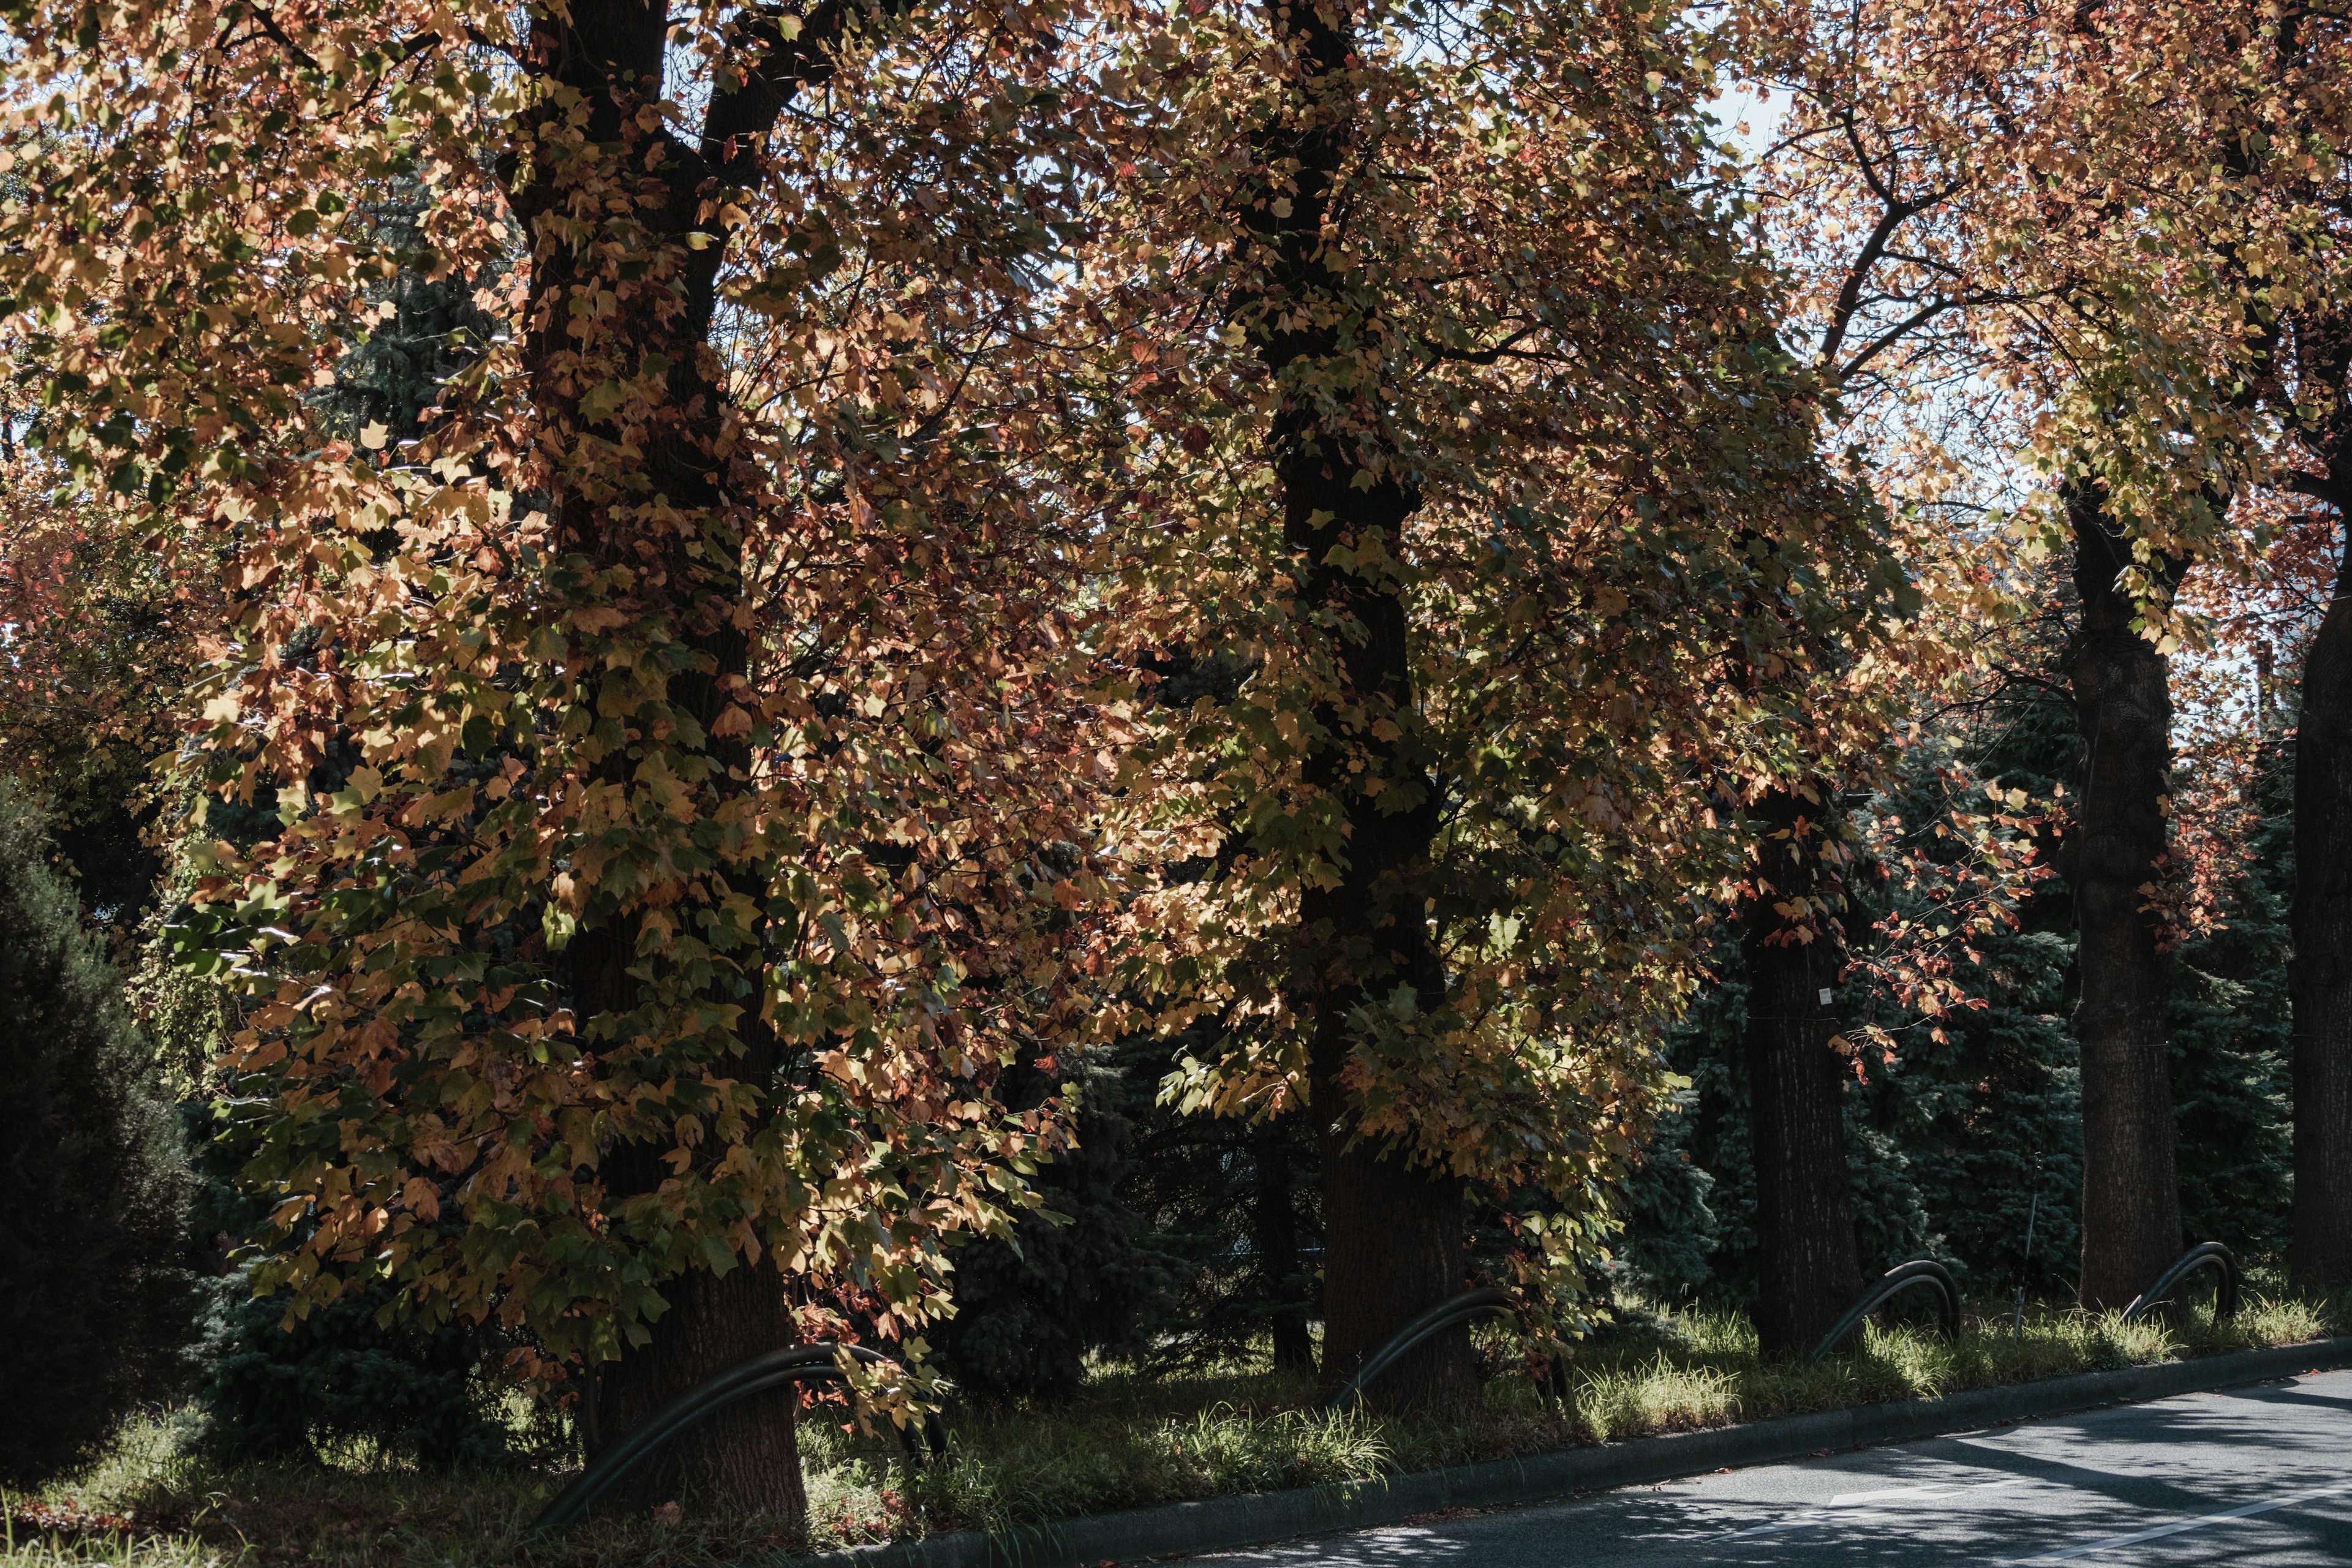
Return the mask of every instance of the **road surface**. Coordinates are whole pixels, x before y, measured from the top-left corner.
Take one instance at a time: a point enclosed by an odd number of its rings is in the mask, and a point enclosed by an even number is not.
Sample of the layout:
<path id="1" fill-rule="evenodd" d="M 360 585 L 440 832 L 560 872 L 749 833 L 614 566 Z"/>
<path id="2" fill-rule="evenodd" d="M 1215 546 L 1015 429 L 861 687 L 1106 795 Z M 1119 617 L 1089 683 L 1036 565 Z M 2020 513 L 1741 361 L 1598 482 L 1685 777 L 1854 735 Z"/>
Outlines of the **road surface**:
<path id="1" fill-rule="evenodd" d="M 1934 1568 L 1942 1564 L 2082 1563 L 2087 1568 L 2184 1568 L 2191 1563 L 2269 1568 L 2352 1563 L 2352 1371 L 2104 1410 L 1956 1436 L 1628 1489 L 1578 1500 L 1451 1517 L 1191 1560 L 1204 1568 L 1558 1568 L 1621 1564 L 1652 1568 Z"/>

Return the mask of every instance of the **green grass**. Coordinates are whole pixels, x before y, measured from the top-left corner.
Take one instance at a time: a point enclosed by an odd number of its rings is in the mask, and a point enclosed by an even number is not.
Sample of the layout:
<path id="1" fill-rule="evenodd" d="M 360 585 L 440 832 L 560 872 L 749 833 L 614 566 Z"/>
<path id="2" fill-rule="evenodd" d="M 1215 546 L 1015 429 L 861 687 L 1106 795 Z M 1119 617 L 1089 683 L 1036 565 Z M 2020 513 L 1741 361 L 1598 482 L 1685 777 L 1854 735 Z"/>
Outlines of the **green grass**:
<path id="1" fill-rule="evenodd" d="M 168 1419 L 134 1422 L 99 1467 L 30 1498 L 0 1497 L 10 1518 L 0 1568 L 116 1563 L 129 1568 L 255 1568 L 301 1563 L 337 1568 L 698 1568 L 785 1552 L 1335 1481 L 1855 1405 L 1925 1397 L 2065 1373 L 2319 1339 L 2341 1326 L 2292 1298 L 2255 1296 L 2225 1325 L 2201 1306 L 2173 1325 L 2033 1309 L 2015 1336 L 2003 1310 L 1968 1314 L 1954 1342 L 1909 1325 L 1869 1326 L 1853 1352 L 1811 1368 L 1759 1358 L 1752 1328 L 1738 1315 L 1702 1310 L 1635 1316 L 1629 1325 L 1579 1349 L 1565 1402 L 1513 1377 L 1489 1383 L 1484 1408 L 1452 1419 L 1407 1421 L 1316 1413 L 1307 1380 L 1233 1366 L 1154 1378 L 1129 1366 L 1101 1366 L 1073 1403 L 965 1413 L 954 1422 L 950 1459 L 911 1478 L 893 1445 L 849 1434 L 814 1412 L 802 1426 L 811 1509 L 804 1532 L 765 1519 L 604 1520 L 546 1545 L 524 1546 L 520 1531 L 569 1474 L 517 1469 L 436 1474 L 364 1453 L 336 1454 L 333 1464 L 222 1466 L 179 1447 Z"/>

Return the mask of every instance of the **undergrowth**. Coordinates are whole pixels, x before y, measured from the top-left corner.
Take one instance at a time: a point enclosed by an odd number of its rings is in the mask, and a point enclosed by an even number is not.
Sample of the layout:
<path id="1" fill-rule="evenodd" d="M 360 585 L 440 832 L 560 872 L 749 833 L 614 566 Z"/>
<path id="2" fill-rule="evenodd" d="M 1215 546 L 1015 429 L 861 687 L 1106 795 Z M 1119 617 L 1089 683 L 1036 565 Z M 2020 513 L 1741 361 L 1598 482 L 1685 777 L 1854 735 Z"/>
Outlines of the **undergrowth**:
<path id="1" fill-rule="evenodd" d="M 1812 1366 L 1759 1358 L 1752 1327 L 1739 1315 L 1701 1310 L 1633 1315 L 1628 1324 L 1578 1349 L 1565 1401 L 1514 1377 L 1488 1384 L 1483 1407 L 1448 1419 L 1318 1412 L 1308 1378 L 1234 1366 L 1167 1376 L 1114 1364 L 1097 1368 L 1078 1399 L 1057 1406 L 1021 1405 L 958 1414 L 950 1458 L 911 1474 L 896 1446 L 843 1430 L 822 1410 L 804 1416 L 801 1434 L 811 1509 L 804 1525 L 696 1513 L 601 1520 L 546 1544 L 520 1539 L 529 1520 L 571 1477 L 562 1468 L 425 1471 L 363 1450 L 334 1452 L 324 1463 L 219 1464 L 182 1447 L 168 1416 L 135 1422 L 92 1469 L 34 1496 L 1 1495 L 0 1568 L 115 1563 L 129 1568 L 263 1568 L 288 1563 L 351 1568 L 706 1568 L 845 1544 L 1323 1483 L 1856 1405 L 1926 1397 L 2066 1373 L 2318 1339 L 2338 1327 L 2308 1303 L 2254 1296 L 2228 1324 L 2200 1306 L 2171 1324 L 2049 1309 L 2029 1310 L 2019 1327 L 2000 1310 L 1968 1314 L 1955 1342 L 1912 1324 L 1870 1325 L 1850 1351 Z"/>

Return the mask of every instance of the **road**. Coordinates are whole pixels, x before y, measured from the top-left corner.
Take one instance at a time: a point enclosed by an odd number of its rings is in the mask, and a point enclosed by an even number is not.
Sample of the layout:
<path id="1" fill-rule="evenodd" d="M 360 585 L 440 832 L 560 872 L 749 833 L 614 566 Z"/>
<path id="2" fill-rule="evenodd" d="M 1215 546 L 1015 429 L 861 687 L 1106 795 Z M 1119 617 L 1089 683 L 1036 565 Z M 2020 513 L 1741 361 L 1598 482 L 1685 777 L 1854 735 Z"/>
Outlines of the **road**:
<path id="1" fill-rule="evenodd" d="M 1949 1437 L 1633 1488 L 1580 1500 L 1408 1524 L 1191 1560 L 1205 1568 L 1556 1568 L 1628 1563 L 1649 1568 L 1794 1568 L 2081 1563 L 2091 1568 L 2181 1568 L 2191 1563 L 2261 1568 L 2352 1563 L 2352 1371 L 2192 1395 Z"/>

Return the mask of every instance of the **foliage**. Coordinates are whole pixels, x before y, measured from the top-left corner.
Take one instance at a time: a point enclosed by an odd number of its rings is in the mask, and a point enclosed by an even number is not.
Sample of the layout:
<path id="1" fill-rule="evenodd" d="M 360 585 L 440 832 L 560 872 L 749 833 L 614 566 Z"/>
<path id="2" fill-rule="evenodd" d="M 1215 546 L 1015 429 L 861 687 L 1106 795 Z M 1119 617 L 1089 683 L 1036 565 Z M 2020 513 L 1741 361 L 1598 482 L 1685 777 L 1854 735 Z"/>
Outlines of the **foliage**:
<path id="1" fill-rule="evenodd" d="M 1526 1205 L 1524 1271 L 1568 1298 L 1660 1087 L 1651 1044 L 1692 983 L 1689 896 L 1731 897 L 1746 799 L 1883 737 L 1889 623 L 1912 598 L 1876 513 L 1817 457 L 1823 390 L 1773 344 L 1777 277 L 1706 187 L 1715 44 L 1663 6 L 1363 16 L 1342 59 L 1251 6 L 1112 11 L 1073 27 L 1053 7 L 732 18 L 369 4 L 337 13 L 105 13 L 23 0 L 8 65 L 10 156 L 42 162 L 0 220 L 10 354 L 43 387 L 27 479 L 113 546 L 215 568 L 185 762 L 192 783 L 278 818 L 257 841 L 199 843 L 181 953 L 243 999 L 226 1068 L 275 1107 L 246 1175 L 275 1200 L 256 1280 L 317 1307 L 381 1289 L 426 1322 L 499 1318 L 542 1376 L 642 1340 L 677 1272 L 770 1263 L 809 1289 L 868 1292 L 901 1335 L 939 1313 L 950 1239 L 1005 1233 L 1034 1163 L 1068 1144 L 1068 1105 L 1007 1106 L 1012 1067 L 1135 1031 L 1217 1026 L 1177 1090 L 1186 1107 L 1284 1113 L 1306 1092 L 1292 935 L 1345 864 L 1350 824 L 1430 807 L 1444 993 L 1412 999 L 1370 968 L 1319 1002 L 1351 1127 Z M 1412 500 L 1408 526 L 1297 560 L 1276 514 L 1277 453 L 1305 441 Z M 1410 613 L 1410 700 L 1355 690 L 1319 595 L 1354 581 Z M 1289 221 L 1318 175 L 1276 143 L 1346 102 L 1352 183 L 1328 234 Z M 1152 702 L 1167 658 L 1213 650 L 1248 678 L 1181 709 Z M 462 325 L 464 352 L 383 357 Z"/>
<path id="2" fill-rule="evenodd" d="M 2071 768 L 2074 742 L 2068 717 L 2029 689 L 2025 700 L 1999 699 L 1983 717 L 1916 741 L 1896 791 L 1866 808 L 1882 878 L 1861 887 L 1859 903 L 1879 932 L 1857 952 L 1837 1005 L 1857 1039 L 1843 1103 L 1853 1205 L 1865 1268 L 1874 1272 L 1922 1255 L 1950 1263 L 1972 1290 L 2052 1289 L 2070 1276 L 2075 1240 L 2080 1137 L 2073 1043 L 2063 1023 L 2071 957 L 2063 885 L 2034 875 L 2032 818 L 2020 817 L 1979 842 L 1969 823 L 1999 823 L 2011 796 L 2048 799 Z M 1695 1169 L 1707 1184 L 1704 1215 L 1680 1192 L 1653 1183 L 1628 1186 L 1632 1284 L 1655 1300 L 1695 1293 L 1738 1303 L 1755 1289 L 1754 1176 L 1746 1121 L 1745 991 L 1736 943 L 1717 947 L 1720 976 L 1675 1035 L 1671 1061 L 1693 1084 L 1649 1162 Z M 1975 756 L 1949 750 L 1973 733 Z"/>
<path id="3" fill-rule="evenodd" d="M 1664 11 L 1607 5 L 1414 17 L 1410 36 L 1376 16 L 1299 24 L 1294 68 L 1241 23 L 1206 12 L 1194 47 L 1231 51 L 1222 72 L 1194 65 L 1150 181 L 1118 209 L 1128 258 L 1098 285 L 1105 326 L 1139 335 L 1186 289 L 1233 324 L 1171 356 L 1139 340 L 1134 358 L 1155 368 L 1132 491 L 1146 520 L 1110 625 L 1147 680 L 1213 649 L 1247 679 L 1146 710 L 1114 817 L 1117 841 L 1155 853 L 1165 870 L 1139 869 L 1129 974 L 1166 1034 L 1208 1032 L 1169 1085 L 1181 1108 L 1255 1119 L 1313 1112 L 1517 1209 L 1532 1306 L 1576 1326 L 1579 1270 L 1610 1226 L 1605 1192 L 1649 1121 L 1661 1086 L 1652 1043 L 1691 984 L 1690 903 L 1737 879 L 1738 806 L 1810 753 L 1866 748 L 1876 638 L 1907 589 L 1884 552 L 1874 515 L 1815 461 L 1816 390 L 1760 330 L 1778 308 L 1769 270 L 1697 189 L 1717 158 L 1695 110 L 1713 75 L 1706 42 Z M 1330 184 L 1345 147 L 1345 202 Z"/>
<path id="4" fill-rule="evenodd" d="M 1752 1164 L 1723 1148 L 1720 1139 L 1743 1135 L 1746 1129 L 1717 1123 L 1712 1164 L 1693 1160 L 1691 1142 L 1699 1127 L 1700 1095 L 1695 1082 L 1673 1095 L 1641 1160 L 1622 1185 L 1621 1201 L 1625 1227 L 1617 1242 L 1612 1278 L 1621 1298 L 1672 1304 L 1682 1302 L 1710 1283 L 1716 1269 L 1712 1256 L 1723 1246 L 1726 1224 L 1716 1188 L 1726 1179 L 1748 1181 L 1748 1190 L 1728 1194 L 1733 1222 L 1744 1226 L 1752 1212 Z M 1679 1056 L 1686 1078 L 1695 1068 L 1715 1079 L 1718 1100 L 1728 1087 L 1719 1081 L 1724 1063 L 1718 1056 L 1694 1061 L 1687 1048 Z M 1707 1012 L 1736 1000 L 1717 990 L 1702 999 L 1697 1009 Z M 1709 1037 L 1705 1026 L 1682 1032 L 1680 1037 L 1695 1042 Z"/>
<path id="5" fill-rule="evenodd" d="M 2046 868 L 2061 758 L 2045 703 L 1999 736 L 1939 726 L 1937 704 L 1982 694 L 1987 637 L 2047 589 L 2048 477 L 2095 485 L 2131 532 L 2148 636 L 2190 648 L 2229 619 L 2197 584 L 2165 604 L 2172 557 L 2226 565 L 2238 592 L 2327 552 L 2250 487 L 2324 487 L 2311 326 L 2341 282 L 2342 21 L 2203 5 L 2057 11 L 1743 4 L 1716 26 L 1648 0 L 1475 8 L 816 5 L 783 12 L 371 1 L 324 10 L 11 0 L 0 137 L 2 767 L 50 779 L 95 912 L 135 925 L 155 842 L 184 832 L 165 940 L 205 997 L 142 974 L 139 994 L 177 1043 L 224 1034 L 213 1089 L 251 1104 L 252 1278 L 330 1354 L 382 1312 L 457 1385 L 493 1342 L 543 1384 L 646 1342 L 681 1271 L 772 1268 L 817 1331 L 848 1301 L 886 1338 L 935 1335 L 974 1390 L 1067 1390 L 1087 1351 L 1129 1345 L 1164 1281 L 1193 1354 L 1304 1332 L 1317 1164 L 1350 1138 L 1475 1188 L 1545 1332 L 1594 1327 L 1587 1284 L 1622 1214 L 1630 1289 L 1736 1295 L 1756 1240 L 1735 1057 L 1741 984 L 1715 920 L 1752 897 L 1758 802 L 1832 781 L 1858 847 L 1847 1132 L 1873 1259 L 1946 1248 L 1986 1288 L 2048 1288 L 2074 1238 L 2068 950 Z M 2233 861 L 2225 799 L 2246 758 L 2219 744 L 2195 778 L 2158 899 L 2180 938 L 2179 1068 L 2192 1214 L 2278 1184 L 2278 855 Z M 1743 167 L 1704 118 L 1727 71 L 1790 87 L 1788 123 Z M 406 1417 L 257 1417 L 254 1431 L 367 1433 L 448 1456 L 470 1439 Z"/>
<path id="6" fill-rule="evenodd" d="M 2243 1252 L 2280 1253 L 2288 1242 L 2293 1170 L 2291 1009 L 2287 998 L 2288 910 L 2294 875 L 2291 747 L 2232 726 L 2252 753 L 2232 757 L 2233 747 L 2207 743 L 2184 759 L 2180 814 L 2184 841 L 2204 829 L 2216 837 L 2210 916 L 2176 948 L 2172 1011 L 2174 1100 L 2184 1224 L 2190 1241 L 2220 1240 Z"/>
<path id="7" fill-rule="evenodd" d="M 1317 1315 L 1316 1258 L 1320 1250 L 1318 1149 L 1306 1119 L 1287 1117 L 1261 1121 L 1199 1116 L 1160 1099 L 1139 1116 L 1135 1163 L 1123 1192 L 1142 1223 L 1141 1241 L 1162 1261 L 1169 1291 L 1150 1326 L 1160 1359 L 1180 1365 L 1242 1362 L 1259 1352 L 1269 1341 L 1310 1348 L 1307 1325 Z M 1171 1045 L 1148 1035 L 1122 1042 L 1114 1059 L 1127 1079 L 1150 1096 L 1206 1031 L 1196 1031 Z"/>
<path id="8" fill-rule="evenodd" d="M 0 1479 L 19 1484 L 68 1470 L 96 1450 L 128 1410 L 171 1392 L 189 1310 L 182 1237 L 188 1183 L 170 1109 L 154 1089 L 152 1057 L 122 1006 L 121 984 L 81 924 L 74 893 L 50 868 L 44 819 L 12 782 L 0 776 L 0 1070 L 9 1086 L 13 1120 L 0 1169 L 0 1380 L 9 1391 L 10 1415 L 0 1436 Z"/>
<path id="9" fill-rule="evenodd" d="M 504 1458 L 509 1434 L 484 1412 L 497 1402 L 501 1346 L 483 1331 L 459 1325 L 378 1327 L 377 1314 L 393 1305 L 387 1290 L 354 1291 L 290 1324 L 283 1301 L 254 1298 L 249 1280 L 240 1272 L 215 1280 L 192 1352 L 200 1365 L 192 1405 L 204 1444 L 228 1458 L 304 1458 L 322 1447 L 361 1438 L 428 1465 L 445 1466 Z"/>
<path id="10" fill-rule="evenodd" d="M 350 1292 L 297 1319 L 282 1299 L 257 1298 L 239 1239 L 256 1229 L 264 1205 L 235 1184 L 236 1169 L 249 1154 L 250 1133 L 219 1108 L 194 1102 L 181 1107 L 202 1185 L 190 1217 L 199 1248 L 217 1259 L 188 1352 L 195 1366 L 184 1419 L 203 1450 L 231 1459 L 303 1459 L 362 1442 L 386 1455 L 444 1467 L 505 1458 L 509 1447 L 499 1375 L 503 1345 L 480 1326 L 378 1321 L 394 1303 L 383 1288 Z"/>
<path id="11" fill-rule="evenodd" d="M 37 478 L 111 538 L 216 563 L 233 601 L 205 626 L 194 772 L 226 799 L 277 798 L 278 826 L 256 845 L 204 844 L 182 952 L 246 998 L 229 1068 L 278 1107 L 247 1176 L 277 1198 L 257 1284 L 296 1288 L 310 1307 L 385 1288 L 404 1313 L 530 1325 L 554 1357 L 613 1355 L 660 1311 L 665 1277 L 748 1261 L 869 1289 L 911 1325 L 939 1306 L 942 1236 L 1003 1230 L 1030 1160 L 1066 1141 L 1059 1105 L 1007 1114 L 992 1089 L 1000 1069 L 1084 1016 L 1068 984 L 1088 947 L 1068 908 L 1088 888 L 1070 757 L 1091 756 L 1057 673 L 1070 637 L 1052 529 L 1003 481 L 1025 449 L 1013 417 L 986 443 L 943 436 L 953 394 L 1003 414 L 1021 405 L 1023 367 L 958 365 L 1015 312 L 1054 206 L 995 208 L 1000 182 L 1035 159 L 1039 92 L 1066 70 L 1045 16 L 928 17 L 869 37 L 750 36 L 708 16 L 698 40 L 651 38 L 722 122 L 809 79 L 840 85 L 718 145 L 730 204 L 666 229 L 599 193 L 637 176 L 625 153 L 699 160 L 685 141 L 540 68 L 551 53 L 494 6 L 463 16 L 394 2 L 275 25 L 200 12 L 109 18 L 85 41 L 79 13 L 20 7 L 10 63 L 13 156 L 42 147 L 43 176 L 8 207 L 5 288 L 18 363 L 46 376 Z M 446 382 L 416 438 L 372 418 L 346 434 L 324 389 L 403 300 L 403 278 L 473 283 L 469 306 L 501 330 Z M 916 186 L 978 226 L 909 224 Z M 897 68 L 938 49 L 963 61 L 950 79 Z M 700 342 L 677 312 L 708 321 L 723 293 L 728 335 Z"/>

